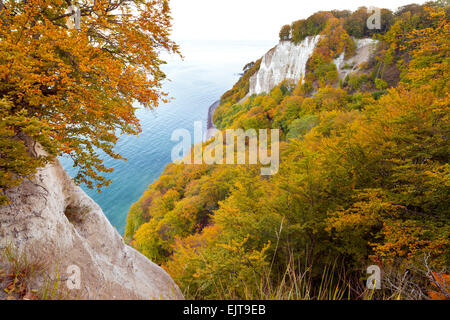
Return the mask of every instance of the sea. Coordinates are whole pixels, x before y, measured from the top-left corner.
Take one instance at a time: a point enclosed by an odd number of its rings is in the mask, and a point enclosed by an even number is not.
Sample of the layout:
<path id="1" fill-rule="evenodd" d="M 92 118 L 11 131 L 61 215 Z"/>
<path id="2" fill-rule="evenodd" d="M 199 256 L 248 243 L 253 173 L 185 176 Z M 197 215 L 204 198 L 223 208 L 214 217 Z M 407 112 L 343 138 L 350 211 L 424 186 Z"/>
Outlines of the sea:
<path id="1" fill-rule="evenodd" d="M 115 149 L 128 161 L 114 160 L 104 155 L 103 159 L 106 166 L 115 170 L 106 176 L 112 180 L 112 184 L 99 193 L 81 184 L 82 189 L 100 205 L 108 219 L 120 234 L 124 233 L 127 214 L 131 205 L 137 201 L 143 193 L 162 173 L 166 165 L 171 162 L 171 149 L 179 142 L 171 141 L 172 132 L 177 129 L 188 129 L 193 137 L 194 122 L 201 121 L 206 132 L 208 109 L 226 91 L 230 89 L 239 78 L 245 65 L 250 62 L 257 60 L 277 43 L 273 41 L 225 41 L 185 40 L 178 42 L 184 59 L 176 56 L 164 54 L 163 58 L 167 63 L 162 68 L 168 77 L 163 84 L 163 91 L 167 92 L 172 100 L 165 104 L 161 104 L 153 110 L 138 108 L 137 115 L 143 128 L 139 136 L 127 135 L 121 135 Z M 60 162 L 72 178 L 77 172 L 70 159 L 61 157 Z"/>

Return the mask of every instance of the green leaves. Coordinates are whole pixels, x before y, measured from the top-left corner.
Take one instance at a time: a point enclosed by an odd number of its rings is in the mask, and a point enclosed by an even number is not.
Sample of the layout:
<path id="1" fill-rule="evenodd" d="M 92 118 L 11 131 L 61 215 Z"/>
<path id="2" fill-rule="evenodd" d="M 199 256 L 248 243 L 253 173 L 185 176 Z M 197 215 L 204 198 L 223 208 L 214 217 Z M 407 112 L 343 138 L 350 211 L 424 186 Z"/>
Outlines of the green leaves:
<path id="1" fill-rule="evenodd" d="M 48 137 L 48 127 L 45 122 L 40 121 L 35 117 L 29 117 L 27 111 L 23 109 L 11 115 L 12 103 L 4 99 L 0 101 L 0 206 L 9 203 L 5 193 L 9 188 L 19 185 L 24 179 L 33 177 L 37 168 L 46 164 L 52 158 L 38 153 L 36 149 L 36 142 L 47 147 L 49 151 L 55 153 L 55 150 L 50 139 Z"/>

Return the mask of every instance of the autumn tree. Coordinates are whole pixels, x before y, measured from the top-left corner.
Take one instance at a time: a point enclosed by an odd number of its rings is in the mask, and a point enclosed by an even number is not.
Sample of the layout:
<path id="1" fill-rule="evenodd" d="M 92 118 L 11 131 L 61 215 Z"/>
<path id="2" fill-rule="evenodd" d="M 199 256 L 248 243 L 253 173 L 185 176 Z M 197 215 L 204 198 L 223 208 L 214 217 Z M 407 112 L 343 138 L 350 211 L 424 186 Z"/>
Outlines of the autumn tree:
<path id="1" fill-rule="evenodd" d="M 313 36 L 317 35 L 322 31 L 326 24 L 328 20 L 334 16 L 329 12 L 318 12 L 304 20 L 300 20 L 293 22 L 291 27 L 292 29 L 292 39 L 296 44 L 302 41 L 308 36 Z"/>
<path id="2" fill-rule="evenodd" d="M 280 40 L 289 40 L 290 38 L 291 30 L 291 26 L 289 25 L 284 25 L 281 29 L 279 35 Z"/>
<path id="3" fill-rule="evenodd" d="M 68 19 L 72 19 L 74 12 L 68 9 L 71 4 L 71 0 L 0 0 L 0 111 L 2 119 L 0 127 L 0 191 L 1 195 L 0 204 L 7 201 L 4 193 L 8 188 L 33 175 L 36 169 L 54 156 L 64 154 L 70 157 L 79 170 L 75 178 L 76 182 L 99 188 L 110 183 L 102 174 L 110 172 L 99 155 L 103 153 L 117 159 L 124 159 L 113 150 L 119 134 L 136 134 L 140 132 L 140 124 L 135 114 L 137 102 L 145 108 L 154 108 L 167 95 L 161 91 L 161 82 L 165 77 L 160 67 L 164 63 L 160 58 L 160 52 L 178 53 L 178 46 L 169 39 L 171 24 L 169 0 L 145 0 L 82 0 L 78 2 L 81 18 L 80 30 L 68 28 Z M 43 156 L 35 154 L 34 143 L 40 143 L 47 152 Z"/>

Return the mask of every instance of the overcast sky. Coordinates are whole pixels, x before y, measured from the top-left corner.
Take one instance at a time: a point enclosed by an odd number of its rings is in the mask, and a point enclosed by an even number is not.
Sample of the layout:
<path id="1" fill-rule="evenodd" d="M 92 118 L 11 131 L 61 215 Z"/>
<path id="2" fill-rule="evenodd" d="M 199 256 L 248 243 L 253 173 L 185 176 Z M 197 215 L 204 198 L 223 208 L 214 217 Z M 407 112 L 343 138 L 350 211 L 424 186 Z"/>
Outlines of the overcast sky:
<path id="1" fill-rule="evenodd" d="M 334 1 L 314 0 L 186 0 L 170 0 L 174 25 L 173 40 L 193 40 L 198 39 L 207 40 L 211 39 L 220 40 L 277 40 L 280 27 L 293 21 L 305 18 L 318 11 L 337 9 L 345 9 L 354 10 L 361 6 L 395 9 L 400 6 L 412 3 L 423 3 L 427 1 L 401 0 L 340 0 Z"/>

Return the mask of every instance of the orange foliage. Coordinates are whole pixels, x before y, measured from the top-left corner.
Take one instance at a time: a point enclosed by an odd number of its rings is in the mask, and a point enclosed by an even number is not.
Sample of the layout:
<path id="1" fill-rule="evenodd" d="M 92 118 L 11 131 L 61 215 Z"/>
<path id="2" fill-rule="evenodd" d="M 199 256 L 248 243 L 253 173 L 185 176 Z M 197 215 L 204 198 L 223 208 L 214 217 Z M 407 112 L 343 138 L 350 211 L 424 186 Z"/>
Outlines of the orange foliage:
<path id="1" fill-rule="evenodd" d="M 105 167 L 96 150 L 100 150 L 113 158 L 122 159 L 113 149 L 119 133 L 136 134 L 140 132 L 139 122 L 135 115 L 136 108 L 132 105 L 136 101 L 148 108 L 156 107 L 165 94 L 161 92 L 161 80 L 165 78 L 159 66 L 163 63 L 158 57 L 161 50 L 177 53 L 179 47 L 169 39 L 170 24 L 170 11 L 166 0 L 155 0 L 142 3 L 133 0 L 117 1 L 84 1 L 81 7 L 81 30 L 69 29 L 66 24 L 69 15 L 66 11 L 70 1 L 54 0 L 12 1 L 1 1 L 0 40 L 0 98 L 12 103 L 11 115 L 23 109 L 28 117 L 35 119 L 48 129 L 47 135 L 56 149 L 56 154 L 64 153 L 71 157 L 80 170 L 75 180 L 93 186 L 92 180 L 97 180 L 100 187 L 109 183 L 98 173 L 112 171 Z"/>
<path id="2" fill-rule="evenodd" d="M 438 291 L 428 291 L 429 296 L 433 300 L 448 300 L 449 298 L 448 292 L 450 291 L 450 274 L 441 274 L 434 272 L 433 271 L 431 276 L 432 278 L 432 285 L 436 288 L 440 290 Z"/>

